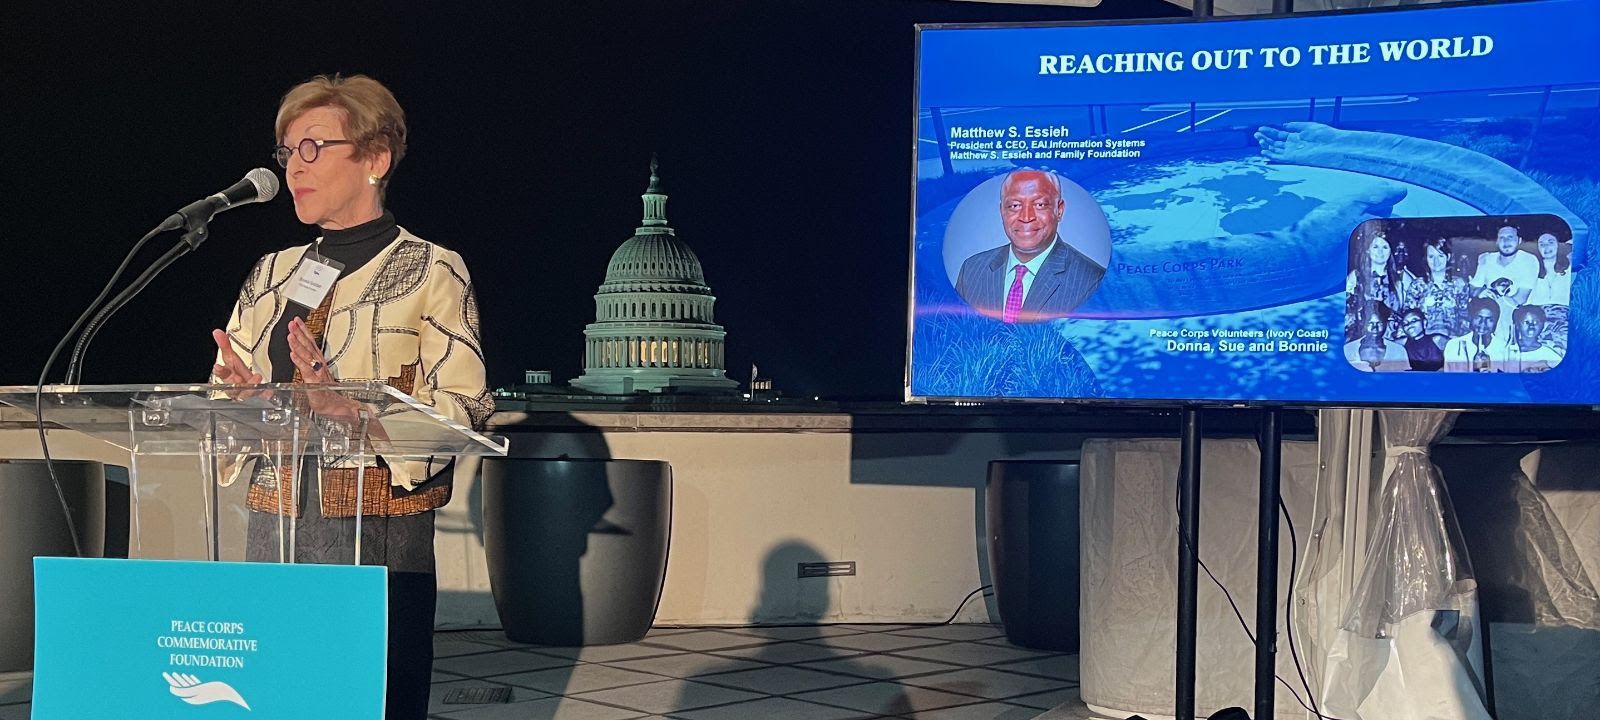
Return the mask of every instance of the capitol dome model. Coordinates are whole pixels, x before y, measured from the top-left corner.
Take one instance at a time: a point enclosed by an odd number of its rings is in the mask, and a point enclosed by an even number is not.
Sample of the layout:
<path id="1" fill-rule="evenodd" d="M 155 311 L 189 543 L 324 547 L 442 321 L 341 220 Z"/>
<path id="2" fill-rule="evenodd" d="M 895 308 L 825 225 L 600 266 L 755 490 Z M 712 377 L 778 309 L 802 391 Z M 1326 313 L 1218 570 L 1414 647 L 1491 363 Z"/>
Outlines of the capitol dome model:
<path id="1" fill-rule="evenodd" d="M 600 394 L 632 394 L 640 391 L 713 394 L 732 394 L 738 384 L 725 376 L 724 339 L 727 332 L 713 321 L 714 297 L 706 284 L 700 261 L 667 224 L 665 210 L 667 196 L 661 190 L 656 162 L 652 158 L 650 183 L 644 195 L 644 223 L 614 252 L 596 296 L 596 320 L 585 328 L 585 371 L 571 385 Z"/>

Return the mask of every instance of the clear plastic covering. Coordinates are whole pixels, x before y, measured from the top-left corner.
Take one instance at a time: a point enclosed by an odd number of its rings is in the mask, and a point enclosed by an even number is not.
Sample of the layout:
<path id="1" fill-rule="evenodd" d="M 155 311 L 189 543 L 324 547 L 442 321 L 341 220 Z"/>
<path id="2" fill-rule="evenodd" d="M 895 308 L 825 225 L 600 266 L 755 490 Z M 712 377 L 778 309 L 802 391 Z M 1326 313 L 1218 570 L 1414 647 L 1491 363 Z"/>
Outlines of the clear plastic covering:
<path id="1" fill-rule="evenodd" d="M 1474 580 L 1461 535 L 1442 478 L 1428 456 L 1428 446 L 1447 435 L 1454 415 L 1445 411 L 1379 411 L 1379 424 L 1385 445 L 1384 482 L 1379 510 L 1364 569 L 1345 613 L 1342 628 L 1365 638 L 1391 638 L 1404 619 L 1429 611 L 1461 611 L 1476 603 Z"/>
<path id="2" fill-rule="evenodd" d="M 1552 502 L 1519 467 L 1506 468 L 1506 472 L 1491 474 L 1486 462 L 1475 467 L 1477 504 L 1462 510 L 1463 519 L 1492 532 L 1483 542 L 1471 543 L 1475 553 L 1481 549 L 1480 567 L 1487 560 L 1491 579 L 1484 580 L 1484 604 L 1491 620 L 1550 627 L 1561 626 L 1600 630 L 1600 595 L 1584 566 L 1581 553 Z M 1592 507 L 1578 507 L 1578 514 L 1594 511 Z M 1535 462 L 1541 454 L 1556 454 L 1534 451 Z"/>
<path id="3" fill-rule="evenodd" d="M 1600 705 L 1600 597 L 1594 582 L 1600 575 L 1600 450 L 1600 443 L 1567 441 L 1556 443 L 1453 444 L 1436 447 L 1435 461 L 1454 490 L 1453 495 L 1477 578 L 1485 628 L 1489 630 L 1494 699 L 1499 720 L 1539 720 L 1598 717 Z"/>
<path id="4" fill-rule="evenodd" d="M 1428 457 L 1428 447 L 1448 433 L 1455 414 L 1446 411 L 1386 410 L 1377 413 L 1385 448 L 1382 490 L 1362 573 L 1349 600 L 1328 657 L 1325 715 L 1349 720 L 1487 720 L 1477 588 L 1452 506 L 1440 474 Z"/>

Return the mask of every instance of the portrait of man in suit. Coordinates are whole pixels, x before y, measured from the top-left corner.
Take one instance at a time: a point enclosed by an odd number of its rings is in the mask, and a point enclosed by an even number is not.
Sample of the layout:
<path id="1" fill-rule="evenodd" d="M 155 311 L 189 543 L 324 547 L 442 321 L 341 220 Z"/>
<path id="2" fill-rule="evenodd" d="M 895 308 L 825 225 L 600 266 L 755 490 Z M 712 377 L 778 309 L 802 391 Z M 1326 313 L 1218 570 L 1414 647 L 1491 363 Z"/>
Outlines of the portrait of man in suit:
<path id="1" fill-rule="evenodd" d="M 1010 323 L 1043 321 L 1067 316 L 1095 292 L 1106 271 L 1104 267 L 1061 238 L 1057 230 L 1066 208 L 1061 189 L 1061 180 L 1052 172 L 1021 168 L 1007 174 L 1001 185 L 1000 219 L 1009 244 L 973 254 L 962 263 L 956 282 L 957 293 L 978 312 Z"/>

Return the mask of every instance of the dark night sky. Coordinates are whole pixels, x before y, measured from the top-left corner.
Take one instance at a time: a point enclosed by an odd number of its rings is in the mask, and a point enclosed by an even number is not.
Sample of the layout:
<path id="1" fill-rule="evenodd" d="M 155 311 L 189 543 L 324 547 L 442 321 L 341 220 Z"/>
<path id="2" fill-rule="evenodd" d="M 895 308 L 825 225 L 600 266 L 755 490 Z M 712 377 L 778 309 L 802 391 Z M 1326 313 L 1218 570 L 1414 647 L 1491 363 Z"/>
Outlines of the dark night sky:
<path id="1" fill-rule="evenodd" d="M 518 382 L 524 368 L 551 369 L 563 381 L 581 371 L 581 328 L 594 317 L 592 297 L 610 255 L 638 223 L 650 152 L 659 152 L 672 225 L 700 256 L 729 337 L 728 367 L 743 382 L 752 360 L 790 394 L 898 398 L 903 377 L 912 136 L 913 23 L 1088 19 L 1181 15 L 1163 0 L 1115 0 L 1090 10 L 915 0 L 535 1 L 445 8 L 446 3 L 264 3 L 254 4 L 44 3 L 36 0 L 0 11 L 0 131 L 0 226 L 10 264 L 0 297 L 10 316 L 0 384 L 33 383 L 48 352 L 141 234 L 185 203 L 219 190 L 268 160 L 275 104 L 287 87 L 319 72 L 369 73 L 390 86 L 409 115 L 411 151 L 397 171 L 388 202 L 403 226 L 464 255 L 479 289 L 491 386 Z M 245 273 L 261 254 L 313 238 L 282 195 L 268 206 L 240 208 L 214 220 L 211 241 L 162 275 L 99 335 L 86 367 L 85 382 L 189 381 L 204 378 L 213 352 L 207 332 L 224 321 Z M 136 273 L 175 238 L 158 239 L 134 264 Z"/>

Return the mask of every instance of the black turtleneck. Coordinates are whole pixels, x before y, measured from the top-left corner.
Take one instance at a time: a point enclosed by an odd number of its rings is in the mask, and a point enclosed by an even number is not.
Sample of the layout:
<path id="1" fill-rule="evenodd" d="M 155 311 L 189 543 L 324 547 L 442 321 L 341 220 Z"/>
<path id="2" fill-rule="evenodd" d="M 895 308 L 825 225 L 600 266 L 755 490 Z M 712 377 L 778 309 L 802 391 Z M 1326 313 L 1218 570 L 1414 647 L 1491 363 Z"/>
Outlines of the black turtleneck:
<path id="1" fill-rule="evenodd" d="M 335 261 L 343 266 L 340 276 L 341 280 L 371 261 L 385 248 L 397 238 L 400 232 L 392 213 L 385 211 L 380 217 L 350 228 L 338 230 L 324 230 L 322 238 L 313 245 L 312 253 Z M 288 343 L 288 330 L 290 321 L 295 318 L 305 318 L 312 310 L 290 301 L 283 314 L 272 330 L 268 350 L 272 371 L 270 382 L 291 382 L 295 371 Z"/>

